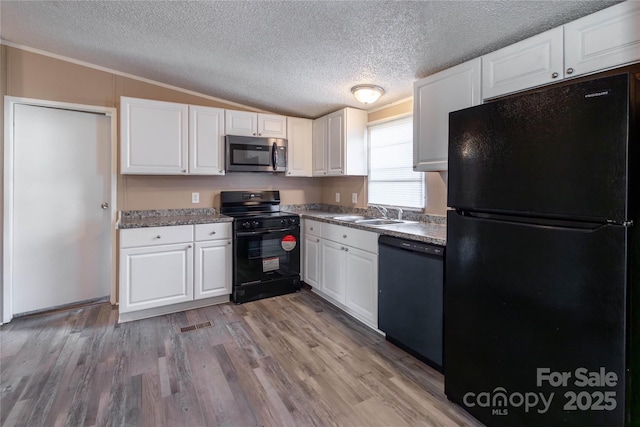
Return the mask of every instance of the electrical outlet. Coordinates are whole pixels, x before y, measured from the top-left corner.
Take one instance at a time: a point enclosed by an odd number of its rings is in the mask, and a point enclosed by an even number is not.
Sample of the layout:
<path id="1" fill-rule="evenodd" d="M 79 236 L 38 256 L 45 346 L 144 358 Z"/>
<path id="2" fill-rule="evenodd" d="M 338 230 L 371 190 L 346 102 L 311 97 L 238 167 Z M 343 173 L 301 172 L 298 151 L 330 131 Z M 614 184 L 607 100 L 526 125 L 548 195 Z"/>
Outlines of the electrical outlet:
<path id="1" fill-rule="evenodd" d="M 199 193 L 197 192 L 193 192 L 192 195 L 192 203 L 194 204 L 199 203 Z"/>
<path id="2" fill-rule="evenodd" d="M 336 202 L 340 202 L 340 194 L 341 193 L 337 192 L 335 194 L 335 200 Z"/>
<path id="3" fill-rule="evenodd" d="M 357 202 L 358 197 L 357 193 L 352 193 L 352 203 L 356 204 Z"/>

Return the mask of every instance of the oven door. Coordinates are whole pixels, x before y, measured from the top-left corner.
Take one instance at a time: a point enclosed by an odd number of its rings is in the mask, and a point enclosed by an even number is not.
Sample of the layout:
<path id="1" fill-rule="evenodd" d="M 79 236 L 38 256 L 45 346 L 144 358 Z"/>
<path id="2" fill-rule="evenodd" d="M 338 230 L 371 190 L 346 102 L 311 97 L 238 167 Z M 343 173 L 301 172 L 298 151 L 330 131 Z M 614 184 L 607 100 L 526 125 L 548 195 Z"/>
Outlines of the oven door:
<path id="1" fill-rule="evenodd" d="M 299 227 L 278 230 L 258 231 L 240 231 L 236 232 L 234 266 L 234 287 L 278 280 L 291 277 L 299 279 L 300 269 L 300 256 Z"/>

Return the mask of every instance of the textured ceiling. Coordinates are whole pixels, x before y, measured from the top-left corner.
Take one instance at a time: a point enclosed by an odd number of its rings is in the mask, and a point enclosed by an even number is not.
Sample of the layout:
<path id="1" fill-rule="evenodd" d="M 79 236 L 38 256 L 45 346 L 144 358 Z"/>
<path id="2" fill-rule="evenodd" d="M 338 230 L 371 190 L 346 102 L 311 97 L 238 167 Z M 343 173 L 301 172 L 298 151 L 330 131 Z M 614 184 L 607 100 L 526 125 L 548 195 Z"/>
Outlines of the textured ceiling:
<path id="1" fill-rule="evenodd" d="M 356 84 L 371 83 L 382 86 L 387 92 L 372 108 L 411 96 L 413 82 L 417 79 L 497 49 L 611 5 L 616 1 L 332 1 L 12 1 L 0 0 L 0 36 L 3 40 L 57 54 L 261 109 L 289 115 L 314 118 L 346 106 L 362 107 L 351 95 L 350 88 Z"/>

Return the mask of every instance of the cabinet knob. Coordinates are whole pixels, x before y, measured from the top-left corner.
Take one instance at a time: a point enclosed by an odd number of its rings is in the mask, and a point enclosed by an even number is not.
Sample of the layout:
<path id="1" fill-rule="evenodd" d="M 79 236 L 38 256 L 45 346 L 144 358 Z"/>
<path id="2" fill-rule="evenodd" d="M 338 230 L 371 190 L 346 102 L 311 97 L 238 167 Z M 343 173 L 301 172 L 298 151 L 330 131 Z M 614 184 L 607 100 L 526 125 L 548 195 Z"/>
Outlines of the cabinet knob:
<path id="1" fill-rule="evenodd" d="M 185 173 L 188 171 L 185 169 L 183 169 L 182 172 Z"/>
<path id="2" fill-rule="evenodd" d="M 344 174 L 344 170 L 341 170 L 340 173 L 343 174 Z"/>
<path id="3" fill-rule="evenodd" d="M 258 133 L 258 136 L 262 136 L 262 134 L 260 133 Z"/>
<path id="4" fill-rule="evenodd" d="M 291 175 L 291 172 L 289 171 L 286 173 L 289 175 Z"/>
<path id="5" fill-rule="evenodd" d="M 319 243 L 320 241 L 320 239 L 316 239 L 316 243 Z"/>
<path id="6" fill-rule="evenodd" d="M 309 227 L 311 228 L 309 229 L 313 231 L 315 229 L 313 227 Z"/>
<path id="7" fill-rule="evenodd" d="M 572 68 L 568 68 L 566 71 L 567 74 L 572 74 L 574 71 L 574 69 Z"/>
<path id="8" fill-rule="evenodd" d="M 228 240 L 228 244 L 231 244 L 232 243 L 231 240 Z"/>
<path id="9" fill-rule="evenodd" d="M 349 249 L 348 248 L 344 248 L 345 252 L 348 252 Z"/>
<path id="10" fill-rule="evenodd" d="M 552 73 L 552 78 L 554 78 L 554 79 L 558 77 L 560 75 L 556 72 Z"/>
<path id="11" fill-rule="evenodd" d="M 192 248 L 192 245 L 188 245 L 188 248 Z"/>
<path id="12" fill-rule="evenodd" d="M 216 233 L 217 232 L 214 231 L 210 232 L 210 235 L 215 235 Z"/>
<path id="13" fill-rule="evenodd" d="M 156 237 L 157 239 L 161 239 L 161 235 L 157 235 Z"/>
<path id="14" fill-rule="evenodd" d="M 345 234 L 344 233 L 343 238 L 347 238 L 347 235 Z"/>
<path id="15" fill-rule="evenodd" d="M 328 173 L 324 172 L 322 173 L 325 175 Z"/>
<path id="16" fill-rule="evenodd" d="M 224 173 L 224 170 L 219 170 L 219 173 Z"/>
<path id="17" fill-rule="evenodd" d="M 106 202 L 105 202 L 101 204 L 101 209 L 105 210 L 109 208 L 109 204 Z"/>

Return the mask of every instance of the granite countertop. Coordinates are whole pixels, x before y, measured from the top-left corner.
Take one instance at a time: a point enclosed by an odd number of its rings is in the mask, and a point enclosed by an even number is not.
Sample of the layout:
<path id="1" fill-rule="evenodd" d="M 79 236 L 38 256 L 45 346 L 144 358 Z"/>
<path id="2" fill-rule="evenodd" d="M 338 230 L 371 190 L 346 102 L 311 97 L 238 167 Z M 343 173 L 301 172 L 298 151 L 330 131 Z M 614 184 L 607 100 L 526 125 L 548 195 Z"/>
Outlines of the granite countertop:
<path id="1" fill-rule="evenodd" d="M 337 216 L 353 214 L 364 214 L 372 216 L 370 212 L 331 211 L 319 209 L 305 209 L 301 210 L 284 208 L 290 212 L 299 215 L 303 218 L 369 231 L 401 238 L 444 246 L 446 245 L 446 229 L 445 218 L 440 216 L 420 215 L 414 217 L 421 220 L 406 221 L 400 224 L 393 224 L 382 226 L 373 226 L 333 219 Z M 232 222 L 234 218 L 220 214 L 215 208 L 197 208 L 192 209 L 141 210 L 137 211 L 122 211 L 117 226 L 120 229 L 183 225 L 204 224 L 223 222 Z"/>
<path id="2" fill-rule="evenodd" d="M 446 226 L 440 218 L 434 218 L 434 222 L 410 221 L 404 222 L 400 224 L 394 224 L 382 226 L 371 226 L 333 219 L 334 216 L 347 215 L 347 213 L 331 212 L 319 210 L 307 210 L 296 212 L 303 218 L 359 229 L 411 240 L 439 245 L 446 246 Z"/>
<path id="3" fill-rule="evenodd" d="M 129 211 L 122 211 L 117 226 L 120 229 L 125 229 L 151 227 L 204 224 L 223 222 L 232 222 L 233 218 L 221 214 L 212 208 L 198 208 L 196 209 L 177 209 L 155 210 Z"/>

